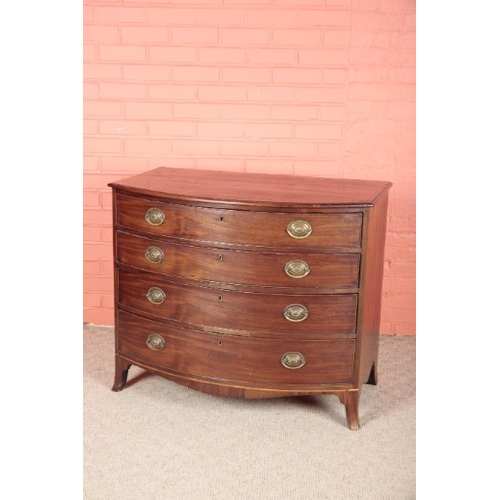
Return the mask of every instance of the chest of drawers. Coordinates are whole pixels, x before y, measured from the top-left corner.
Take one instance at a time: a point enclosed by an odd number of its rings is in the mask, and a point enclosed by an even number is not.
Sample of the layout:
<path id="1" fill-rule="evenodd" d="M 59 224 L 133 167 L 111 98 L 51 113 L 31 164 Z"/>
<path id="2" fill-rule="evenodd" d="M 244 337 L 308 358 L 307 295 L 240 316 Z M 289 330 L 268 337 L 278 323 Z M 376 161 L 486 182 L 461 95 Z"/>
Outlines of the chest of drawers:
<path id="1" fill-rule="evenodd" d="M 114 392 L 124 388 L 132 364 L 189 387 L 218 396 L 253 398 L 263 398 L 333 393 L 345 407 L 349 428 L 359 428 L 358 405 L 363 383 L 376 384 L 383 261 L 389 182 L 160 168 L 110 184 L 113 194 L 115 285 L 115 369 Z"/>

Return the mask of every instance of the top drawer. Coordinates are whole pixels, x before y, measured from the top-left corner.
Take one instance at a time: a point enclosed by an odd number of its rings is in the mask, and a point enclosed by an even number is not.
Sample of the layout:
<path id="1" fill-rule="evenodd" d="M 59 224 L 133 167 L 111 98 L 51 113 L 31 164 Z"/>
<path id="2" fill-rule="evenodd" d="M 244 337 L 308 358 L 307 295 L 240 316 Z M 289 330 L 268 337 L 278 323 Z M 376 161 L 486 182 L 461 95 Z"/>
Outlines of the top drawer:
<path id="1" fill-rule="evenodd" d="M 120 195 L 116 196 L 116 225 L 168 237 L 234 246 L 241 246 L 303 248 L 325 248 L 340 247 L 359 248 L 361 244 L 362 213 L 305 214 L 262 212 L 209 208 L 154 201 Z"/>

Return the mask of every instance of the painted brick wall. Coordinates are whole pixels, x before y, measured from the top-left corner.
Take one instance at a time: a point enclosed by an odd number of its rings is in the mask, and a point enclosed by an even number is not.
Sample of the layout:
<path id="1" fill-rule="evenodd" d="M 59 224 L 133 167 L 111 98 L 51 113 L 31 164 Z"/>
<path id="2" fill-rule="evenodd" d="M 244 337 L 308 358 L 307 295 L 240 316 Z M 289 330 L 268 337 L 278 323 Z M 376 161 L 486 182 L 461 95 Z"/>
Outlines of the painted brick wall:
<path id="1" fill-rule="evenodd" d="M 113 283 L 111 213 L 111 193 L 106 183 L 159 166 L 388 180 L 394 183 L 390 193 L 381 332 L 386 334 L 415 335 L 415 0 L 84 0 L 84 322 L 113 325 Z"/>

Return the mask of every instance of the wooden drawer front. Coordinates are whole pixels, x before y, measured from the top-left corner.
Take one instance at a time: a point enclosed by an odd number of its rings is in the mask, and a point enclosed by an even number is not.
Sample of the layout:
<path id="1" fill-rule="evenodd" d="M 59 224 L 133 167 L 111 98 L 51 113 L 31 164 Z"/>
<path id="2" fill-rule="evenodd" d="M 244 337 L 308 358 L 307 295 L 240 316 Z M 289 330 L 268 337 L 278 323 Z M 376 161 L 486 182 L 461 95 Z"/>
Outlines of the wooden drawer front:
<path id="1" fill-rule="evenodd" d="M 167 243 L 118 231 L 116 235 L 117 239 L 117 258 L 119 262 L 154 272 L 187 279 L 222 283 L 249 284 L 261 286 L 357 288 L 358 284 L 359 268 L 359 254 L 344 254 L 260 253 L 221 249 L 199 248 Z M 300 276 L 294 278 L 294 269 Z"/>
<path id="2" fill-rule="evenodd" d="M 116 200 L 117 204 L 117 225 L 137 229 L 160 235 L 183 239 L 232 245 L 248 245 L 262 247 L 312 248 L 351 247 L 359 248 L 361 243 L 361 229 L 362 217 L 361 213 L 331 214 L 311 214 L 273 213 L 216 209 L 157 202 L 118 195 Z M 306 221 L 312 230 L 309 236 L 299 238 L 288 235 L 287 228 L 295 221 Z M 157 210 L 152 218 L 155 225 L 148 223 L 146 216 L 151 208 Z"/>
<path id="3" fill-rule="evenodd" d="M 335 295 L 288 295 L 251 293 L 214 289 L 168 282 L 152 274 L 130 272 L 119 270 L 119 284 L 118 299 L 121 306 L 149 313 L 163 318 L 177 321 L 213 331 L 233 331 L 237 333 L 251 332 L 255 335 L 281 334 L 286 337 L 305 335 L 311 338 L 318 334 L 355 334 L 356 324 L 357 294 Z M 303 317 L 304 307 L 307 312 L 305 319 L 297 321 Z M 291 319 L 285 319 L 285 310 Z M 148 293 L 155 303 L 148 299 Z"/>
<path id="4" fill-rule="evenodd" d="M 352 379 L 352 371 L 355 344 L 354 340 L 319 341 L 303 340 L 283 340 L 227 336 L 179 329 L 153 322 L 120 311 L 117 326 L 119 331 L 118 350 L 120 354 L 131 357 L 162 368 L 166 371 L 231 382 L 266 383 L 272 386 L 283 384 L 323 384 L 350 383 Z M 288 368 L 283 365 L 282 357 L 288 353 L 291 360 L 296 360 L 299 352 L 303 357 L 306 363 L 300 368 Z M 159 351 L 148 347 L 147 340 L 150 335 L 156 336 L 155 346 Z"/>

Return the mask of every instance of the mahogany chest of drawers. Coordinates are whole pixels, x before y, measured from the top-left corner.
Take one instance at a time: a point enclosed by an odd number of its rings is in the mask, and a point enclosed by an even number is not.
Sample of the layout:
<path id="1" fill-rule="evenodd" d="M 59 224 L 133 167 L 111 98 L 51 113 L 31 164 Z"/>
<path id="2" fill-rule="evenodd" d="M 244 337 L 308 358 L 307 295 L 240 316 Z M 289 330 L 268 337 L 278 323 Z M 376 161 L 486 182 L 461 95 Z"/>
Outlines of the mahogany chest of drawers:
<path id="1" fill-rule="evenodd" d="M 115 284 L 115 392 L 125 387 L 129 367 L 133 364 L 189 387 L 218 396 L 263 398 L 333 393 L 345 407 L 349 428 L 359 428 L 358 405 L 363 383 L 376 384 L 383 261 L 389 182 L 160 168 L 109 184 L 113 192 Z"/>

